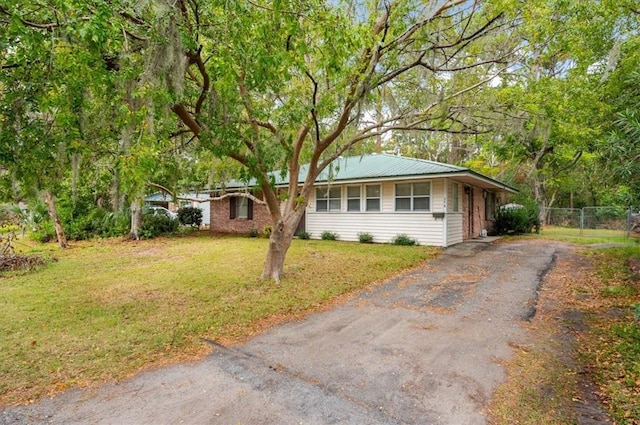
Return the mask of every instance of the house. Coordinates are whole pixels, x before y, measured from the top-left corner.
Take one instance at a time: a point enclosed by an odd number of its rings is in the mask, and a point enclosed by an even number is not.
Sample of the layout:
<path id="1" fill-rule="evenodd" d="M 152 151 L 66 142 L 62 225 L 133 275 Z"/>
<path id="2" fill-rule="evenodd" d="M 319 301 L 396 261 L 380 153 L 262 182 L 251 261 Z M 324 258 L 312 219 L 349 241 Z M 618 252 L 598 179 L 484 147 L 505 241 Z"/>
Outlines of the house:
<path id="1" fill-rule="evenodd" d="M 162 192 L 158 192 L 145 197 L 145 204 L 152 206 L 160 206 L 166 208 L 171 211 L 176 212 L 181 207 L 195 207 L 202 210 L 202 227 L 209 227 L 210 223 L 210 202 L 201 202 L 178 200 L 179 204 L 176 204 L 173 199 L 172 195 Z M 209 199 L 209 193 L 188 193 L 178 195 L 181 197 L 196 199 Z"/>
<path id="2" fill-rule="evenodd" d="M 383 154 L 371 154 L 337 159 L 317 179 L 298 230 L 311 233 L 311 238 L 319 238 L 324 231 L 336 232 L 340 240 L 357 241 L 361 232 L 372 234 L 375 242 L 387 243 L 399 234 L 405 234 L 417 240 L 420 244 L 446 247 L 490 232 L 497 206 L 504 203 L 507 193 L 517 193 L 516 189 L 467 168 L 419 159 Z M 211 203 L 211 228 L 212 232 L 247 233 L 252 229 L 260 230 L 271 223 L 267 208 L 242 197 L 230 197 Z M 227 185 L 226 191 L 241 191 L 252 187 L 252 181 L 248 185 L 235 182 Z M 275 174 L 276 186 L 287 187 L 288 177 Z M 298 182 L 302 183 L 308 167 L 302 166 Z"/>

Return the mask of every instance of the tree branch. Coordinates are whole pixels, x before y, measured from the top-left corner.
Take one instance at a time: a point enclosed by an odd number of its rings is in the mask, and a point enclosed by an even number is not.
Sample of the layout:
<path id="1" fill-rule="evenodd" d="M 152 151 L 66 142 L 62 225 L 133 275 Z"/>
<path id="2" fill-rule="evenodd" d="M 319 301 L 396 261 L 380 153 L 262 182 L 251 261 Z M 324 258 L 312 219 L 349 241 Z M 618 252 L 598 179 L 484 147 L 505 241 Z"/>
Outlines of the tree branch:
<path id="1" fill-rule="evenodd" d="M 304 72 L 312 82 L 313 84 L 312 106 L 311 113 L 315 126 L 316 136 L 316 143 L 320 143 L 320 133 L 319 124 L 316 111 L 317 102 L 318 84 L 309 71 Z"/>
<path id="2" fill-rule="evenodd" d="M 224 200 L 224 199 L 232 197 L 242 197 L 250 199 L 256 203 L 263 205 L 266 205 L 266 202 L 262 200 L 247 192 L 233 192 L 227 193 L 223 195 L 215 197 L 201 198 L 194 198 L 185 196 L 177 195 L 172 191 L 166 187 L 156 183 L 151 182 L 147 182 L 148 186 L 156 188 L 170 195 L 174 199 L 189 201 L 199 203 Z"/>

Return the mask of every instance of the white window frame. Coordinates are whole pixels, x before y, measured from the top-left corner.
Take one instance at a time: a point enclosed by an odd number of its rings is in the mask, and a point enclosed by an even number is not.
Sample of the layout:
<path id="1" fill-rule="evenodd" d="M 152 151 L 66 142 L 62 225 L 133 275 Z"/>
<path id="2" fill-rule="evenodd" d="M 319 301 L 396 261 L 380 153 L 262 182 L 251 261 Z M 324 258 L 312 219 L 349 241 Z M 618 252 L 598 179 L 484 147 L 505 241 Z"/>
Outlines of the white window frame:
<path id="1" fill-rule="evenodd" d="M 342 191 L 340 186 L 324 186 L 322 187 L 317 187 L 315 192 L 316 196 L 316 212 L 341 212 L 341 203 Z M 326 209 L 318 209 L 318 201 L 326 201 Z M 337 201 L 338 206 L 332 208 L 332 201 Z M 338 196 L 331 197 L 333 191 L 335 195 L 336 190 L 338 192 Z"/>
<path id="2" fill-rule="evenodd" d="M 431 212 L 431 198 L 432 188 L 431 181 L 426 182 L 395 183 L 394 187 L 395 191 L 394 198 L 395 208 L 393 209 L 397 212 Z M 398 209 L 398 199 L 409 199 L 409 209 Z M 410 193 L 407 195 L 398 196 L 398 186 L 410 186 Z M 428 194 L 415 194 L 417 185 L 427 185 L 428 189 Z M 421 200 L 423 199 L 427 199 L 427 209 L 422 208 L 417 209 L 415 204 L 417 199 Z"/>
<path id="3" fill-rule="evenodd" d="M 248 219 L 249 202 L 247 201 L 249 201 L 247 197 L 238 197 L 236 201 L 236 217 L 234 218 L 241 219 Z"/>
<path id="4" fill-rule="evenodd" d="M 380 212 L 382 208 L 382 184 L 371 184 L 369 185 L 365 185 L 365 211 L 370 212 Z M 368 189 L 368 188 L 372 187 L 378 187 L 378 196 L 369 196 Z M 369 204 L 369 200 L 378 200 L 378 208 L 374 209 L 370 208 Z"/>
<path id="5" fill-rule="evenodd" d="M 459 183 L 453 181 L 452 186 L 452 212 L 460 212 L 459 205 Z"/>
<path id="6" fill-rule="evenodd" d="M 496 199 L 495 192 L 486 191 L 484 192 L 485 204 L 485 220 L 495 220 Z"/>
<path id="7" fill-rule="evenodd" d="M 360 212 L 362 208 L 361 202 L 362 198 L 362 187 L 359 185 L 346 185 L 347 207 L 347 212 Z M 351 196 L 349 192 L 351 189 L 357 189 L 358 193 L 358 196 Z M 352 201 L 357 201 L 357 209 L 352 209 Z"/>

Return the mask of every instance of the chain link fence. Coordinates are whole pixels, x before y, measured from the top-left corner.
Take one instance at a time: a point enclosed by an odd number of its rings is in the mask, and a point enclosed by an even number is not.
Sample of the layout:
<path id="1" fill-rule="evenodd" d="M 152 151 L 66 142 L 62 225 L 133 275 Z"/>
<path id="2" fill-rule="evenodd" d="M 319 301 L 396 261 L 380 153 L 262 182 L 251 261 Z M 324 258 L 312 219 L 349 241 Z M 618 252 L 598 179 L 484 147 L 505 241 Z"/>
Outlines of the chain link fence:
<path id="1" fill-rule="evenodd" d="M 582 237 L 626 238 L 631 237 L 640 237 L 640 208 L 634 208 L 610 206 L 602 207 L 566 208 L 547 208 L 544 212 L 544 228 L 547 232 L 562 235 Z"/>

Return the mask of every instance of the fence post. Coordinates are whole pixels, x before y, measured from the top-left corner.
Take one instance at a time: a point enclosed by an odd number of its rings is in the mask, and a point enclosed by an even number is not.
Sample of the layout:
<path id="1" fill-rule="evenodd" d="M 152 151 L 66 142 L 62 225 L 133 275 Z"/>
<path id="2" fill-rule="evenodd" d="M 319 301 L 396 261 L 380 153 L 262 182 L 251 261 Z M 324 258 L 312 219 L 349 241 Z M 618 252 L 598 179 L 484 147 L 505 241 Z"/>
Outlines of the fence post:
<path id="1" fill-rule="evenodd" d="M 580 237 L 583 237 L 584 219 L 584 207 L 580 209 Z"/>
<path id="2" fill-rule="evenodd" d="M 625 234 L 625 238 L 629 238 L 630 236 L 631 225 L 632 213 L 632 207 L 629 207 L 628 209 L 627 220 L 626 230 Z"/>

